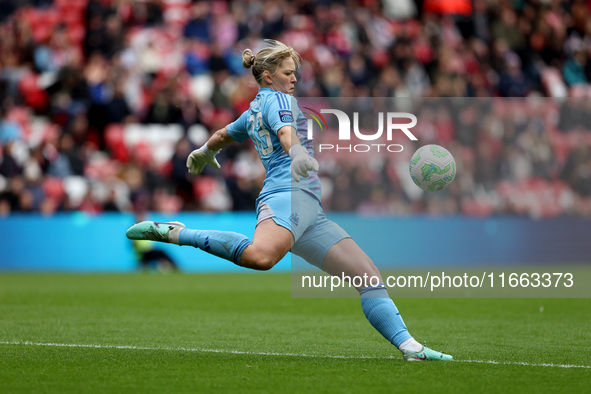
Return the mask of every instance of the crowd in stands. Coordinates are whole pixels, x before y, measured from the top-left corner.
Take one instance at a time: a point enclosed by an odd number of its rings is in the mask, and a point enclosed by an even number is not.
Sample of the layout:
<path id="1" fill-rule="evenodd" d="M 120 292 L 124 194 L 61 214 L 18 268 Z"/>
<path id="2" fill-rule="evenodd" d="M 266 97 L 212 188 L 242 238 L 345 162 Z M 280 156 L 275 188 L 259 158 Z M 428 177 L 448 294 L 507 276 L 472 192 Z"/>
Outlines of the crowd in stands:
<path id="1" fill-rule="evenodd" d="M 591 2 L 584 0 L 438 0 L 260 1 L 120 0 L 3 0 L 0 7 L 0 217 L 15 212 L 40 212 L 44 214 L 77 210 L 90 213 L 198 210 L 209 211 L 252 210 L 265 174 L 251 143 L 235 144 L 221 152 L 222 170 L 207 168 L 201 177 L 190 176 L 184 167 L 187 154 L 206 140 L 210 132 L 225 126 L 245 110 L 258 90 L 249 71 L 241 68 L 240 53 L 243 48 L 261 49 L 264 38 L 276 38 L 294 47 L 303 57 L 296 97 L 430 97 L 420 111 L 420 144 L 439 143 L 454 153 L 458 164 L 457 178 L 447 191 L 433 194 L 421 193 L 407 182 L 408 151 L 400 155 L 380 155 L 370 160 L 333 162 L 318 155 L 324 188 L 323 203 L 328 210 L 398 215 L 416 213 L 486 215 L 515 214 L 542 217 L 591 214 Z"/>

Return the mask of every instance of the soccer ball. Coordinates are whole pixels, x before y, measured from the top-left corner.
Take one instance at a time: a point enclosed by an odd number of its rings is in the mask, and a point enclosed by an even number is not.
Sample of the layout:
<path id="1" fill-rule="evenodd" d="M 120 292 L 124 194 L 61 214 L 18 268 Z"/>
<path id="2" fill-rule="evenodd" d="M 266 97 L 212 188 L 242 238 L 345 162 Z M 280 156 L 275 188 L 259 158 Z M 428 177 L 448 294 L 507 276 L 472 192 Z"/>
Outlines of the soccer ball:
<path id="1" fill-rule="evenodd" d="M 449 151 L 441 146 L 432 144 L 421 147 L 413 154 L 410 162 L 409 169 L 411 177 L 415 184 L 425 191 L 434 192 L 444 190 L 453 180 L 456 173 L 456 166 L 455 159 Z"/>

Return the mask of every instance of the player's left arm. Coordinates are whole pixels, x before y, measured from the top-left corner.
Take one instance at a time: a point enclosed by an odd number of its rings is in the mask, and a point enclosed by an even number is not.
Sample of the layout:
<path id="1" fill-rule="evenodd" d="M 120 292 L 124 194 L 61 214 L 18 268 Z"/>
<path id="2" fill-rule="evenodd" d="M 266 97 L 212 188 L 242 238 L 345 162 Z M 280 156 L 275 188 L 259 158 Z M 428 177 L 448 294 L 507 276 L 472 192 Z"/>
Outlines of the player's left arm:
<path id="1" fill-rule="evenodd" d="M 295 128 L 290 125 L 285 125 L 278 130 L 277 134 L 279 138 L 281 145 L 284 150 L 292 158 L 291 169 L 292 176 L 296 182 L 300 182 L 300 176 L 307 177 L 309 171 L 319 171 L 319 164 L 313 157 L 309 155 L 306 148 L 302 146 L 296 132 Z"/>
<path id="2" fill-rule="evenodd" d="M 289 154 L 290 148 L 295 144 L 301 145 L 295 129 L 295 128 L 290 125 L 286 125 L 277 130 L 277 135 L 279 138 L 281 145 L 285 152 Z"/>

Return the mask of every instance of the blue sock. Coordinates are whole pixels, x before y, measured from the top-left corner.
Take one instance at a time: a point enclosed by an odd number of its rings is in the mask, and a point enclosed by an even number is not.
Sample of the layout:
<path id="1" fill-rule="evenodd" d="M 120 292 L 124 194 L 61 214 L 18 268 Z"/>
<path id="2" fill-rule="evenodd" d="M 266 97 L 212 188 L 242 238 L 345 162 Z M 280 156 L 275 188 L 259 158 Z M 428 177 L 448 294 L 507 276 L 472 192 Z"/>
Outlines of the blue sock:
<path id="1" fill-rule="evenodd" d="M 217 256 L 233 262 L 238 265 L 240 265 L 241 256 L 245 248 L 252 243 L 249 238 L 242 234 L 226 231 L 204 230 L 193 230 L 184 228 L 179 232 L 179 245 L 187 245 L 195 247 Z"/>
<path id="2" fill-rule="evenodd" d="M 398 348 L 404 341 L 412 338 L 397 308 L 394 303 L 390 298 L 384 284 L 380 284 L 376 287 L 367 287 L 359 291 L 362 309 L 367 319 L 378 332 Z"/>

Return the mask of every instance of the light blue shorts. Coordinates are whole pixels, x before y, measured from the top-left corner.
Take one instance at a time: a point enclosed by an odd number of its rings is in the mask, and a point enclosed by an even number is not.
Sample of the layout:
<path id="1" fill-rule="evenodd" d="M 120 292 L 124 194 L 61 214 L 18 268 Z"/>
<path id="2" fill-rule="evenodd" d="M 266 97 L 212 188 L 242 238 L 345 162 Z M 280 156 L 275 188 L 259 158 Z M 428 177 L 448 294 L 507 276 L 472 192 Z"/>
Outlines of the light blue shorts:
<path id="1" fill-rule="evenodd" d="M 342 239 L 351 237 L 348 233 L 331 220 L 327 219 L 317 198 L 313 195 L 303 190 L 297 190 L 272 193 L 257 199 L 257 224 L 264 220 L 271 218 L 279 225 L 291 231 L 294 241 L 291 252 L 301 257 L 309 263 L 321 269 L 325 257 L 330 248 Z"/>

